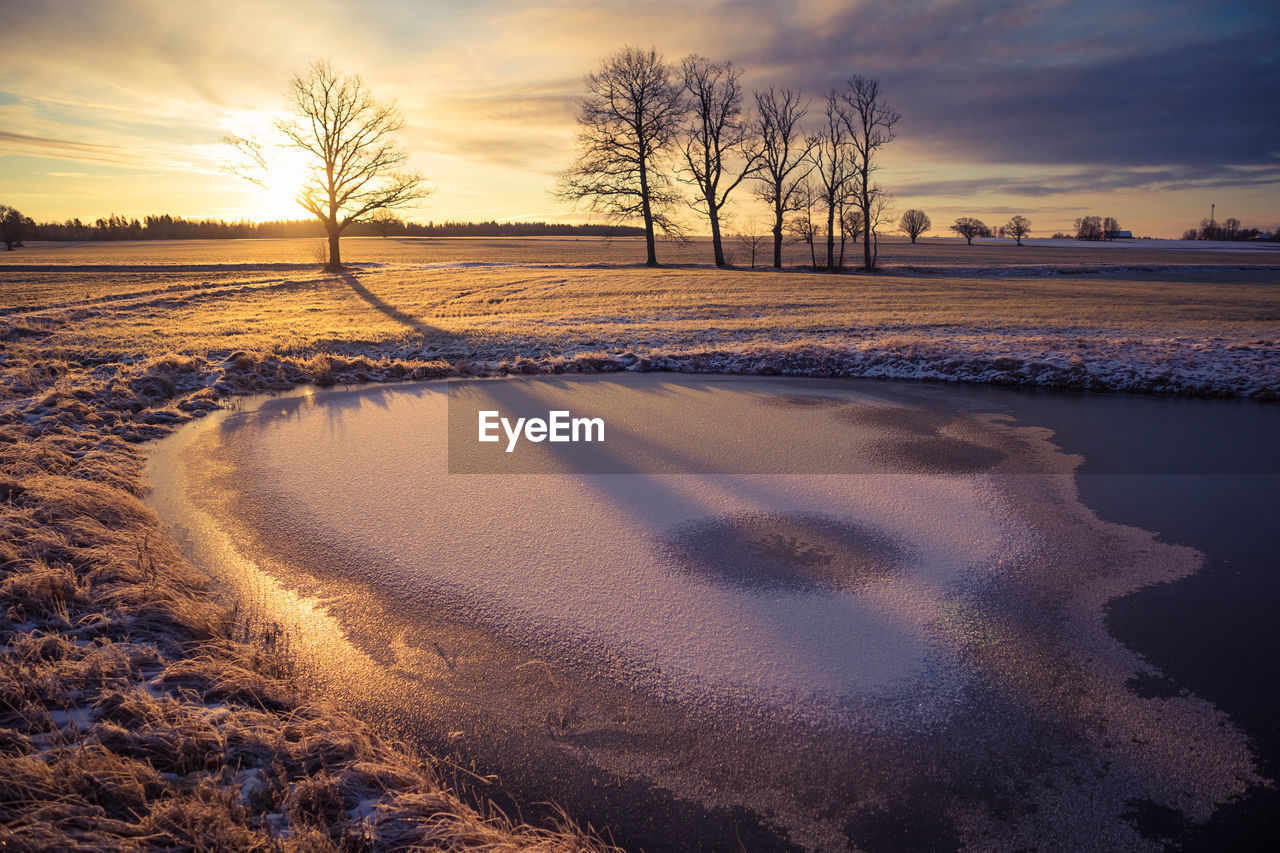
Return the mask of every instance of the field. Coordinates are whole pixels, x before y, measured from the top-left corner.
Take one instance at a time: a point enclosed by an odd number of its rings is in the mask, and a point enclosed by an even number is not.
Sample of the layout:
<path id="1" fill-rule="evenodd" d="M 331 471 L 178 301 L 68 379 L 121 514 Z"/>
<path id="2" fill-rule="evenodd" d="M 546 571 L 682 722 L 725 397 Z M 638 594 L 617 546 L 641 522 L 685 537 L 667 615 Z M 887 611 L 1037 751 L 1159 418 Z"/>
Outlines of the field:
<path id="1" fill-rule="evenodd" d="M 211 368 L 238 351 L 297 365 L 328 354 L 415 363 L 464 361 L 493 369 L 556 370 L 583 358 L 682 369 L 884 376 L 1267 398 L 1275 392 L 1280 270 L 1273 253 L 1118 247 L 1034 246 L 888 243 L 883 273 L 832 275 L 800 271 L 724 270 L 683 262 L 657 272 L 619 261 L 638 255 L 635 241 L 484 240 L 418 241 L 347 240 L 348 274 L 329 277 L 299 259 L 315 247 L 308 241 L 37 246 L 5 258 L 0 271 L 0 309 L 7 312 L 6 374 L 0 392 L 16 398 L 39 393 L 56 376 L 90 367 L 104 379 L 114 364 L 131 375 L 148 359 L 171 354 L 194 357 Z M 694 244 L 665 251 L 675 262 L 707 247 Z"/>
<path id="2" fill-rule="evenodd" d="M 33 245 L 0 258 L 0 445 L 6 649 L 0 683 L 1 796 L 14 815 L 0 830 L 0 843 L 12 849 L 160 844 L 322 850 L 399 843 L 584 850 L 594 844 L 574 829 L 516 827 L 461 802 L 450 789 L 451 771 L 376 739 L 363 724 L 298 691 L 269 626 L 249 622 L 213 599 L 137 498 L 146 490 L 138 446 L 245 393 L 296 386 L 483 374 L 664 370 L 901 378 L 1266 399 L 1280 395 L 1280 256 L 1268 248 L 1034 243 L 1020 249 L 1008 243 L 887 242 L 881 273 L 832 275 L 800 269 L 808 248 L 788 246 L 788 270 L 713 269 L 704 243 L 659 247 L 664 269 L 645 269 L 636 241 L 350 239 L 343 244 L 350 271 L 334 276 L 317 270 L 314 240 Z"/>

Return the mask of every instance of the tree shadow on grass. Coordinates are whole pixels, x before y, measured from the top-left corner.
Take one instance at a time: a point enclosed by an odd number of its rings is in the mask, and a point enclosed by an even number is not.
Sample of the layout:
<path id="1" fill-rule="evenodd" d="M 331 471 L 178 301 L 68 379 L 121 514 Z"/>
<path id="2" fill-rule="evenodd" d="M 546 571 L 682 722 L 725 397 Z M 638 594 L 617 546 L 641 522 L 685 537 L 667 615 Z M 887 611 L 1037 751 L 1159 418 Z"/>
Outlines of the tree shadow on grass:
<path id="1" fill-rule="evenodd" d="M 385 316 L 424 337 L 436 340 L 456 341 L 460 338 L 459 334 L 430 325 L 392 305 L 371 291 L 350 271 L 343 271 L 337 274 L 352 290 L 373 308 Z"/>

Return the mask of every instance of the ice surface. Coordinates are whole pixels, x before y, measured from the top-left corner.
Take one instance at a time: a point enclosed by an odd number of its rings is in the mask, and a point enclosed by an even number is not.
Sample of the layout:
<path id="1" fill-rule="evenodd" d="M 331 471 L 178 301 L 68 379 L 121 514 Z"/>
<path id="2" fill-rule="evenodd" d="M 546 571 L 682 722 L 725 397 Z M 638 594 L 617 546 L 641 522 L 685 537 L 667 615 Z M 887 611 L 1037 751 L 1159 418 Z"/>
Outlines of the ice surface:
<path id="1" fill-rule="evenodd" d="M 409 391 L 332 394 L 322 403 L 269 403 L 231 441 L 236 466 L 251 474 L 263 517 L 295 518 L 313 533 L 315 553 L 297 558 L 324 562 L 339 553 L 378 586 L 430 607 L 444 596 L 465 605 L 479 619 L 575 655 L 587 648 L 604 657 L 620 656 L 674 695 L 764 702 L 810 713 L 862 699 L 897 699 L 915 707 L 926 697 L 936 713 L 955 695 L 962 673 L 951 668 L 949 644 L 935 624 L 946 605 L 1035 536 L 1015 523 L 978 477 L 924 477 L 908 473 L 768 475 L 598 474 L 449 474 L 444 441 L 448 401 L 443 383 Z M 591 384 L 589 415 L 639 412 L 670 439 L 669 450 L 695 469 L 733 468 L 738 459 L 716 455 L 741 451 L 729 433 L 743 434 L 745 425 L 731 418 L 718 425 L 681 420 L 682 412 L 698 408 L 697 396 L 737 395 L 754 415 L 748 430 L 757 444 L 844 455 L 869 437 L 864 426 L 804 407 L 768 405 L 759 394 L 789 383 L 778 379 L 739 380 L 730 392 L 713 383 L 690 390 L 655 377 Z M 802 564 L 809 544 L 791 542 L 807 518 L 868 531 L 898 554 L 893 568 L 856 585 L 798 584 L 764 586 L 691 572 L 672 557 L 671 538 L 690 526 L 744 518 L 777 519 L 776 541 L 796 545 Z M 836 405 L 870 406 L 851 392 Z"/>
<path id="2" fill-rule="evenodd" d="M 878 821 L 886 808 L 947 815 L 961 837 L 985 849 L 1151 849 L 1131 820 L 1133 802 L 1151 802 L 1197 824 L 1260 779 L 1247 736 L 1218 708 L 1194 694 L 1144 696 L 1130 687 L 1135 676 L 1160 674 L 1105 629 L 1106 604 L 1143 586 L 1186 578 L 1202 564 L 1196 552 L 1102 520 L 1078 500 L 1071 471 L 1079 460 L 1054 449 L 1047 430 L 1002 420 L 996 392 L 939 387 L 789 378 L 649 376 L 494 380 L 455 389 L 454 404 L 560 406 L 568 394 L 628 441 L 608 450 L 618 474 L 599 474 L 601 457 L 540 449 L 547 473 L 449 474 L 446 382 L 295 394 L 220 415 L 176 435 L 151 471 L 161 514 L 196 533 L 197 555 L 289 628 L 329 689 L 413 727 L 434 727 L 514 761 L 533 742 L 535 776 L 557 772 L 571 754 L 610 775 L 643 780 L 704 804 L 772 815 L 805 847 L 840 849 L 859 820 Z M 1054 398 L 1067 409 L 1093 398 Z"/>

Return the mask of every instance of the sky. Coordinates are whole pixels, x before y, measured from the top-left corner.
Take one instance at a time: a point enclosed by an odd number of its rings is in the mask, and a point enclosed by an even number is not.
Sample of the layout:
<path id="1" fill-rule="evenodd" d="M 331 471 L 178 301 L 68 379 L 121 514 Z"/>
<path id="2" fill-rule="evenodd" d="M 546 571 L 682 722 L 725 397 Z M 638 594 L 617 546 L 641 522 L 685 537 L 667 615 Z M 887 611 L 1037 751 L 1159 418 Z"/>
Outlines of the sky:
<path id="1" fill-rule="evenodd" d="M 287 81 L 320 57 L 361 76 L 375 96 L 396 102 L 406 121 L 399 140 L 435 191 L 411 219 L 587 221 L 587 216 L 553 197 L 556 174 L 573 162 L 576 103 L 585 93 L 583 77 L 625 44 L 656 48 L 671 62 L 693 52 L 740 66 L 747 89 L 790 85 L 817 100 L 855 73 L 878 78 L 887 101 L 902 115 L 897 139 L 884 150 L 881 182 L 894 195 L 894 209 L 923 208 L 940 234 L 956 216 L 975 215 L 994 227 L 1016 213 L 1030 217 L 1036 237 L 1069 228 L 1077 215 L 1111 215 L 1137 235 L 1176 236 L 1210 214 L 1270 230 L 1280 224 L 1280 10 L 1273 0 L 1218 5 L 1180 0 L 1020 0 L 853 0 L 712 0 L 703 3 L 632 0 L 413 2 L 406 0 L 158 2 L 147 0 L 0 0 L 0 201 L 40 221 L 156 213 L 234 219 L 304 218 L 291 199 L 297 166 L 285 159 L 273 186 L 264 190 L 226 172 L 228 133 L 265 135 L 284 110 Z M 767 211 L 739 189 L 730 230 L 766 229 Z"/>

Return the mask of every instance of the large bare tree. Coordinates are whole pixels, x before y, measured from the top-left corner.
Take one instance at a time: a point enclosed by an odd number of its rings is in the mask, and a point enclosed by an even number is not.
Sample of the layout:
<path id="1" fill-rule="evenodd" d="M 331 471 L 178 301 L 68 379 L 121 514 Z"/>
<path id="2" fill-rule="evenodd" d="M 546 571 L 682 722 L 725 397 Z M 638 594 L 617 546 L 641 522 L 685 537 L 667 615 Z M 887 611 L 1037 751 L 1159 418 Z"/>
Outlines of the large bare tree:
<path id="1" fill-rule="evenodd" d="M 800 125 L 807 111 L 807 105 L 798 91 L 772 88 L 755 94 L 757 109 L 755 127 L 761 148 L 760 168 L 755 177 L 759 183 L 755 193 L 758 198 L 773 208 L 773 267 L 782 268 L 782 251 L 785 214 L 797 209 L 798 192 L 813 166 L 809 156 L 811 150 Z"/>
<path id="2" fill-rule="evenodd" d="M 863 242 L 864 250 L 864 270 L 873 270 L 875 261 L 872 247 L 875 224 L 884 211 L 884 203 L 876 201 L 885 195 L 874 183 L 874 174 L 880 167 L 878 161 L 880 150 L 895 138 L 900 115 L 892 110 L 883 100 L 878 81 L 860 75 L 850 78 L 841 94 L 846 106 L 843 111 L 855 157 L 856 201 L 863 213 L 866 232 Z"/>
<path id="3" fill-rule="evenodd" d="M 374 212 L 402 207 L 430 195 L 419 174 L 404 170 L 409 156 L 395 145 L 394 136 L 403 126 L 403 120 L 394 104 L 375 100 L 359 76 L 338 72 L 327 60 L 313 62 L 305 73 L 291 79 L 288 92 L 289 116 L 278 119 L 275 126 L 288 146 L 310 154 L 305 181 L 297 196 L 297 201 L 324 225 L 328 239 L 327 271 L 342 270 L 339 238 L 350 224 L 368 219 Z M 243 162 L 231 166 L 233 172 L 263 186 L 269 181 L 270 159 L 262 140 L 233 136 L 226 139 L 244 156 Z"/>
<path id="4" fill-rule="evenodd" d="M 685 163 L 683 180 L 697 185 L 699 198 L 692 205 L 708 217 L 711 230 L 714 260 L 717 267 L 726 267 L 721 234 L 721 212 L 731 192 L 756 171 L 760 158 L 759 148 L 754 143 L 754 136 L 742 113 L 742 92 L 739 81 L 742 72 L 730 63 L 715 63 L 694 53 L 682 61 L 682 75 L 689 115 L 682 146 Z"/>
<path id="5" fill-rule="evenodd" d="M 844 224 L 840 219 L 841 212 L 852 196 L 852 183 L 855 176 L 853 152 L 847 130 L 848 124 L 842 100 L 833 89 L 827 96 L 823 124 L 817 133 L 809 137 L 810 156 L 818 179 L 815 189 L 820 195 L 826 214 L 825 240 L 826 246 L 826 268 L 831 271 L 843 265 L 843 250 L 837 263 L 835 251 L 836 231 Z"/>
<path id="6" fill-rule="evenodd" d="M 578 155 L 574 164 L 561 175 L 557 193 L 563 199 L 586 203 L 589 209 L 620 221 L 642 219 L 645 231 L 647 264 L 656 267 L 655 227 L 668 234 L 680 234 L 679 224 L 669 213 L 682 199 L 673 186 L 665 161 L 677 142 L 685 113 L 681 87 L 672 81 L 671 69 L 654 49 L 644 50 L 628 46 L 603 62 L 598 70 L 584 78 L 590 94 L 579 103 Z"/>
<path id="7" fill-rule="evenodd" d="M 924 211 L 917 209 L 909 209 L 904 213 L 899 222 L 899 229 L 910 238 L 911 243 L 915 243 L 920 236 L 931 227 L 931 220 Z"/>

